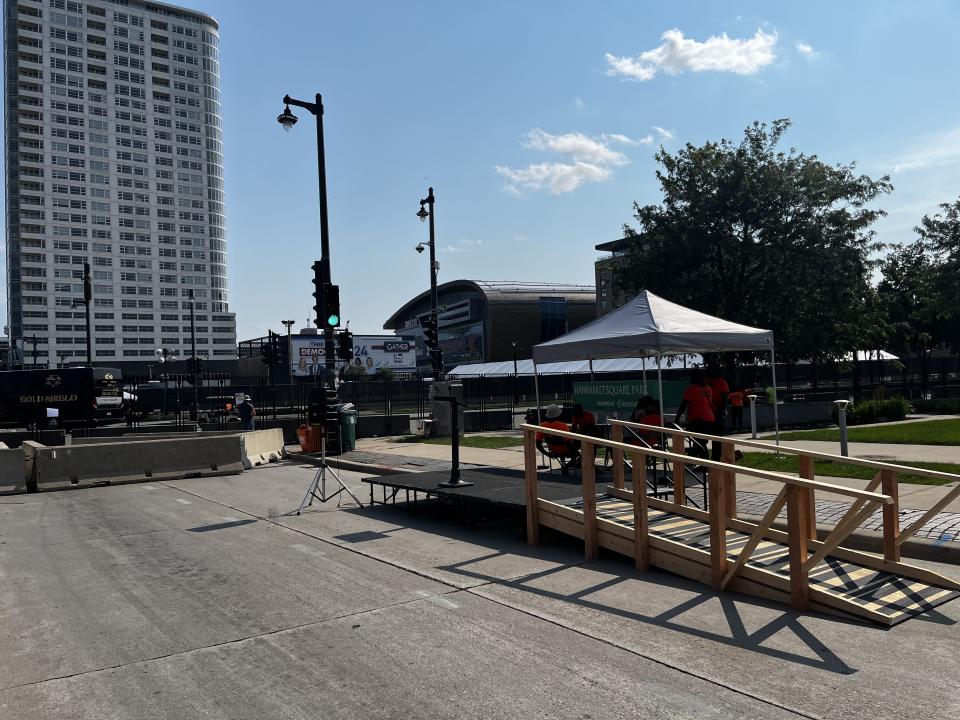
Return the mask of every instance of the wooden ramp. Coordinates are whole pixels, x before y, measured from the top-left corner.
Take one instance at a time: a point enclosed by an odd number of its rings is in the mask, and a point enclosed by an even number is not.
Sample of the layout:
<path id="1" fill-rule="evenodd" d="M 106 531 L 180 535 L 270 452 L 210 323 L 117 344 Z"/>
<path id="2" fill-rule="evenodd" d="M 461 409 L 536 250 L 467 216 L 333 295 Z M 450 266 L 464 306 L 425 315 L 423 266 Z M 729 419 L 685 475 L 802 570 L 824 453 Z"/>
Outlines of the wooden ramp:
<path id="1" fill-rule="evenodd" d="M 822 611 L 844 613 L 886 625 L 893 625 L 926 612 L 960 596 L 960 591 L 891 571 L 865 566 L 854 561 L 828 555 L 809 571 L 811 607 Z M 651 564 L 674 573 L 710 584 L 711 570 L 709 522 L 673 512 L 648 508 L 648 521 Z M 758 544 L 728 589 L 790 603 L 789 547 L 781 541 L 763 540 Z M 597 498 L 597 514 L 600 546 L 634 557 L 634 514 L 632 502 L 605 495 Z M 583 515 L 582 500 L 566 505 L 540 500 L 540 523 L 582 538 Z M 750 539 L 750 532 L 727 529 L 726 535 L 727 559 L 733 564 Z"/>
<path id="2" fill-rule="evenodd" d="M 564 500 L 540 498 L 534 443 L 535 426 L 525 425 L 525 487 L 528 543 L 538 543 L 541 525 L 584 540 L 586 559 L 596 559 L 600 546 L 634 558 L 638 570 L 654 566 L 710 585 L 717 590 L 730 590 L 787 603 L 799 610 L 811 609 L 843 614 L 890 627 L 960 597 L 960 582 L 934 572 L 899 561 L 899 544 L 917 528 L 898 529 L 895 476 L 903 467 L 879 464 L 877 476 L 862 490 L 814 480 L 812 459 L 801 457 L 801 477 L 736 466 L 732 448 L 722 437 L 724 461 L 715 461 L 652 448 L 642 448 L 561 431 L 550 432 L 582 443 L 582 497 Z M 737 518 L 734 487 L 738 473 L 782 482 L 782 489 L 758 524 Z M 675 472 L 674 499 L 670 501 L 627 489 L 621 461 L 630 457 L 632 486 L 645 488 L 644 474 L 651 457 L 671 461 Z M 813 511 L 815 490 L 843 494 L 854 500 L 846 514 L 823 540 L 818 540 Z M 868 517 L 880 509 L 884 515 L 883 557 L 842 547 L 842 542 Z M 709 509 L 700 510 L 684 503 L 683 466 L 694 462 L 708 471 Z M 607 445 L 615 451 L 614 485 L 596 488 L 593 445 Z M 783 507 L 787 509 L 787 531 L 773 529 L 774 521 Z M 674 431 L 674 449 L 681 449 L 683 431 Z"/>

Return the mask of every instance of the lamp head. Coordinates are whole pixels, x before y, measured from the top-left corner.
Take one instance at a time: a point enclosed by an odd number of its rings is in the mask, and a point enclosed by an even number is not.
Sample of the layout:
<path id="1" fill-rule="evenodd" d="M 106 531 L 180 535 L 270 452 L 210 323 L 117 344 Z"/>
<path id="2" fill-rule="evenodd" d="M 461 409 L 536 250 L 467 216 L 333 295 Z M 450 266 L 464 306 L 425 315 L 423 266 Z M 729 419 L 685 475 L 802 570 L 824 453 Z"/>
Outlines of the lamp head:
<path id="1" fill-rule="evenodd" d="M 429 212 L 424 208 L 425 202 L 421 200 L 421 205 L 420 209 L 416 215 L 422 221 L 420 222 L 425 222 L 429 216 Z"/>
<path id="2" fill-rule="evenodd" d="M 424 253 L 425 247 L 423 243 L 419 243 L 419 244 L 415 246 L 415 250 L 420 254 Z"/>
<path id="3" fill-rule="evenodd" d="M 287 105 L 282 114 L 279 115 L 277 119 L 285 131 L 290 132 L 298 120 L 297 116 L 291 112 L 289 105 Z"/>

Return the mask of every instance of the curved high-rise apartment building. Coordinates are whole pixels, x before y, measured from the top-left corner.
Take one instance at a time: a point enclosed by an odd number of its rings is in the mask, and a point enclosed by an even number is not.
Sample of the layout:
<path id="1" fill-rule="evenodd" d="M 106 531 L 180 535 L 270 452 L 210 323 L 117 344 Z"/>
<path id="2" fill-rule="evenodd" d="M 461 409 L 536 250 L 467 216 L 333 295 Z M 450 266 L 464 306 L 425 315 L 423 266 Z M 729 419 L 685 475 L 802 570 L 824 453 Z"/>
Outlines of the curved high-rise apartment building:
<path id="1" fill-rule="evenodd" d="M 97 365 L 152 358 L 159 347 L 190 357 L 190 295 L 193 291 L 198 357 L 212 359 L 236 357 L 236 323 L 228 300 L 224 197 L 218 24 L 213 18 L 192 10 L 142 0 L 7 0 L 4 5 L 6 187 L 8 332 L 31 367 L 35 340 L 39 367 L 86 359 L 86 332 L 83 299 L 83 263 L 90 263 L 92 280 L 92 359 Z"/>

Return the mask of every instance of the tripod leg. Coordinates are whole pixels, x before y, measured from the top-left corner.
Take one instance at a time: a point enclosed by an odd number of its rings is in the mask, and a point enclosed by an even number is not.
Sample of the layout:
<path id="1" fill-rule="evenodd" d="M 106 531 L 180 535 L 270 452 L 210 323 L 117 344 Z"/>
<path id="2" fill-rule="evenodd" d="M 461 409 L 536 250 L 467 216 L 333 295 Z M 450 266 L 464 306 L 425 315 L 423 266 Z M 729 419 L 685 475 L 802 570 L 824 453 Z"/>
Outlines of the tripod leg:
<path id="1" fill-rule="evenodd" d="M 296 514 L 299 516 L 305 507 L 311 506 L 316 493 L 317 484 L 322 474 L 323 469 L 322 465 L 315 474 L 297 510 Z"/>

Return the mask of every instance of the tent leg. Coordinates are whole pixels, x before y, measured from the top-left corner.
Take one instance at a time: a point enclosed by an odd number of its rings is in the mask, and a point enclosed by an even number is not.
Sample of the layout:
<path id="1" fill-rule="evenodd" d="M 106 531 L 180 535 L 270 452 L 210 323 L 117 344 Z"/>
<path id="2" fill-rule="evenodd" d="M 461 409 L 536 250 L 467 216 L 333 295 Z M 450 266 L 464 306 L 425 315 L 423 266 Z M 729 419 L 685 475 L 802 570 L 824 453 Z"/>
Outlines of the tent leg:
<path id="1" fill-rule="evenodd" d="M 591 382 L 595 381 L 594 380 L 594 376 L 593 361 L 594 360 L 590 359 L 588 360 L 589 364 L 589 369 Z"/>
<path id="2" fill-rule="evenodd" d="M 779 431 L 778 404 L 776 375 L 775 364 L 775 353 L 773 349 L 771 349 L 771 365 L 773 389 L 773 411 L 775 427 L 776 446 L 780 444 Z"/>
<path id="3" fill-rule="evenodd" d="M 644 391 L 647 392 L 646 388 L 647 384 L 645 358 L 642 358 L 642 379 L 644 387 Z"/>
<path id="4" fill-rule="evenodd" d="M 534 362 L 534 372 L 535 390 L 537 414 L 537 422 L 539 425 L 542 421 L 540 410 L 541 405 L 539 385 L 539 376 L 537 368 L 536 362 Z"/>
<path id="5" fill-rule="evenodd" d="M 661 364 L 661 355 L 657 354 L 657 369 L 658 391 L 658 398 L 660 405 L 661 417 L 666 413 L 666 409 L 664 401 L 662 381 Z"/>

